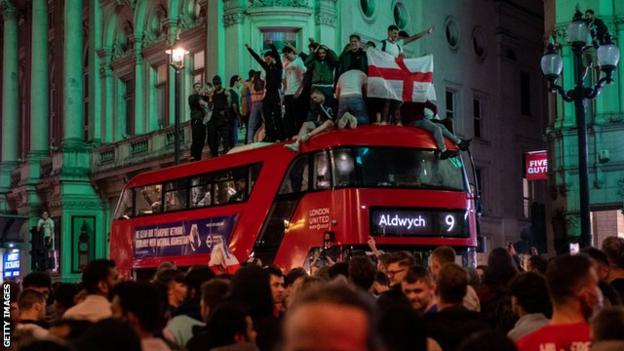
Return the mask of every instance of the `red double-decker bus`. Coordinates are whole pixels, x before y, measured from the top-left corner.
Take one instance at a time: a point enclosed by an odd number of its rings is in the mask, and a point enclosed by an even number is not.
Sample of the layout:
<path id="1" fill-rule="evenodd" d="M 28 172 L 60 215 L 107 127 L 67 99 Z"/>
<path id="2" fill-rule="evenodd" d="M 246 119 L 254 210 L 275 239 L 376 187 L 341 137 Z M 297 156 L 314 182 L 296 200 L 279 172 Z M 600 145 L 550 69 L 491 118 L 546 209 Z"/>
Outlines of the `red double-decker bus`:
<path id="1" fill-rule="evenodd" d="M 284 269 L 300 266 L 309 267 L 310 262 L 328 249 L 338 255 L 346 255 L 367 249 L 367 241 L 373 236 L 380 251 L 407 250 L 419 254 L 428 252 L 439 244 L 453 246 L 470 263 L 477 243 L 475 197 L 470 188 L 462 160 L 458 157 L 441 160 L 435 155 L 435 144 L 429 132 L 416 128 L 389 126 L 363 126 L 356 129 L 338 130 L 318 135 L 302 146 L 299 154 L 288 150 L 281 144 L 251 144 L 217 158 L 185 164 L 142 174 L 131 179 L 123 191 L 116 209 L 110 237 L 110 254 L 124 275 L 156 268 L 164 261 L 173 261 L 179 266 L 206 264 L 232 268 L 252 257 L 260 259 L 263 264 L 274 264 Z M 454 151 L 455 146 L 447 140 L 448 147 Z"/>

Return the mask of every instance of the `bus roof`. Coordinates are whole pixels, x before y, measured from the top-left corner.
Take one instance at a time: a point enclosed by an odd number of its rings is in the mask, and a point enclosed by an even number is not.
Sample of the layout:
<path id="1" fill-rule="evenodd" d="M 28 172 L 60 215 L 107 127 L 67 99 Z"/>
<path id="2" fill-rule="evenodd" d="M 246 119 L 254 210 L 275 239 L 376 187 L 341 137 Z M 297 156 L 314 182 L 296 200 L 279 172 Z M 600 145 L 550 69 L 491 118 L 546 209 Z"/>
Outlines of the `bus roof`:
<path id="1" fill-rule="evenodd" d="M 396 126 L 386 126 L 369 125 L 351 129 L 337 129 L 317 135 L 301 146 L 301 153 L 310 152 L 342 146 L 371 146 L 410 147 L 428 149 L 435 149 L 436 145 L 430 132 L 419 128 Z M 228 169 L 260 162 L 269 158 L 280 158 L 285 162 L 290 162 L 297 154 L 285 148 L 283 143 L 256 143 L 249 146 L 242 146 L 234 152 L 215 158 L 168 167 L 143 173 L 133 177 L 126 185 L 130 187 L 152 184 L 182 177 L 192 176 L 222 169 Z M 456 149 L 455 145 L 447 140 L 447 147 L 452 150 Z"/>

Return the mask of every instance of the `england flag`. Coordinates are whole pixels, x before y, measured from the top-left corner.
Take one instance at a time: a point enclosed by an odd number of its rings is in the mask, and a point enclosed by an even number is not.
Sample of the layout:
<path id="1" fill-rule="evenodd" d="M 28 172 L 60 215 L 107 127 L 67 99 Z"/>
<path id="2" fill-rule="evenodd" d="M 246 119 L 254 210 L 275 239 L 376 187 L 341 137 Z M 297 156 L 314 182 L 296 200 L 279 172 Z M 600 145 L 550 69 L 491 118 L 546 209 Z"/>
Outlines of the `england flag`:
<path id="1" fill-rule="evenodd" d="M 433 86 L 433 55 L 428 55 L 416 58 L 412 58 L 394 57 L 391 55 L 374 48 L 369 48 L 367 52 L 368 64 L 367 97 L 388 99 L 406 102 L 423 102 L 436 100 L 435 90 Z"/>

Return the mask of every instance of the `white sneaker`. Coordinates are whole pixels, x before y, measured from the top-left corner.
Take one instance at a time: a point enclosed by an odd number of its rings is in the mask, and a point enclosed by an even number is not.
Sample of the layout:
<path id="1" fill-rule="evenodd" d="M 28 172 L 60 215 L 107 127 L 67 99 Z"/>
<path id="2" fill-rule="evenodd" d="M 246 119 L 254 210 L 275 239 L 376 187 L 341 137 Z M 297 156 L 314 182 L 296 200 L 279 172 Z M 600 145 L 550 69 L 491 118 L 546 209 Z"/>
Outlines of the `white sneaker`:
<path id="1" fill-rule="evenodd" d="M 349 121 L 349 117 L 347 113 L 345 113 L 338 121 L 338 128 L 341 129 L 345 128 Z"/>
<path id="2" fill-rule="evenodd" d="M 296 143 L 285 144 L 284 147 L 296 153 L 298 153 L 300 151 L 299 144 L 298 142 L 294 142 Z"/>
<path id="3" fill-rule="evenodd" d="M 355 116 L 351 115 L 349 115 L 350 125 L 350 127 L 354 129 L 357 128 L 357 123 L 358 125 L 357 118 Z"/>

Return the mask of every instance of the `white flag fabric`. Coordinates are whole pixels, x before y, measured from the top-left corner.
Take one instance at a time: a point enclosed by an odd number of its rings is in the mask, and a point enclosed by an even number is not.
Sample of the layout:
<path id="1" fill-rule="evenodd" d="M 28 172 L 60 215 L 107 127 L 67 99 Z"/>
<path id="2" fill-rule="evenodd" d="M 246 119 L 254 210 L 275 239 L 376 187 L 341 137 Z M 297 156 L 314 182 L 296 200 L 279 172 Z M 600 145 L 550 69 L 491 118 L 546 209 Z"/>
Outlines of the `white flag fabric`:
<path id="1" fill-rule="evenodd" d="M 423 102 L 436 100 L 435 90 L 433 86 L 433 55 L 428 55 L 416 58 L 410 58 L 396 57 L 375 48 L 367 49 L 368 66 L 367 97 L 387 99 L 408 102 Z"/>

